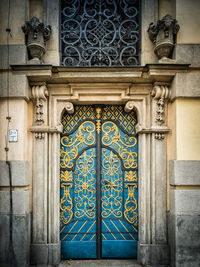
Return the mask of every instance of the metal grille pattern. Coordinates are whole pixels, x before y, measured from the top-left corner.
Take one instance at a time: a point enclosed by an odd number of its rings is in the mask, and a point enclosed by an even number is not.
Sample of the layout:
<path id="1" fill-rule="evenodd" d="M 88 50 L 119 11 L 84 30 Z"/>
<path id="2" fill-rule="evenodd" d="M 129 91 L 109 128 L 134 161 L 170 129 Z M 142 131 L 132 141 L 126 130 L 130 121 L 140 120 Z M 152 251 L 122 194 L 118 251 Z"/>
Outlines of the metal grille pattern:
<path id="1" fill-rule="evenodd" d="M 140 36 L 139 13 L 139 0 L 61 0 L 61 44 L 62 54 L 61 63 L 63 66 L 74 67 L 104 67 L 127 66 L 132 66 L 139 65 L 139 44 Z"/>

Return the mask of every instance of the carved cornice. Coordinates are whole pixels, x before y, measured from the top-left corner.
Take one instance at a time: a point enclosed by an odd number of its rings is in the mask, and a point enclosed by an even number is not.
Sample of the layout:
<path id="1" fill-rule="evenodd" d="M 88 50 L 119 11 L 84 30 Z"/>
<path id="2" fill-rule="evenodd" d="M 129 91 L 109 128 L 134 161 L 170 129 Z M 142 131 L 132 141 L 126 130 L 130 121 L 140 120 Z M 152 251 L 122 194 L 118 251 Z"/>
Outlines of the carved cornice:
<path id="1" fill-rule="evenodd" d="M 152 90 L 151 92 L 151 96 L 156 100 L 157 100 L 157 108 L 156 112 L 155 121 L 158 125 L 162 125 L 165 121 L 166 113 L 166 104 L 170 97 L 171 93 L 171 92 L 168 85 L 155 85 Z"/>
<path id="2" fill-rule="evenodd" d="M 79 83 L 106 83 L 108 82 L 112 84 L 115 83 L 126 83 L 132 86 L 132 84 L 140 83 L 151 84 L 156 81 L 163 82 L 168 82 L 170 83 L 177 72 L 186 72 L 189 68 L 189 64 L 171 64 L 167 63 L 167 64 L 161 63 L 163 64 L 147 64 L 146 66 L 131 68 L 133 69 L 111 68 L 106 69 L 102 68 L 70 68 L 60 67 L 42 64 L 43 65 L 11 65 L 13 72 L 18 75 L 22 74 L 27 76 L 30 82 L 39 82 L 43 81 L 47 83 L 58 84 Z"/>
<path id="3" fill-rule="evenodd" d="M 46 98 L 48 95 L 48 91 L 46 85 L 40 85 L 42 86 L 37 85 L 36 86 L 32 86 L 32 98 L 34 102 L 35 106 L 35 123 L 38 124 L 43 124 L 44 122 L 44 102 L 48 99 Z"/>

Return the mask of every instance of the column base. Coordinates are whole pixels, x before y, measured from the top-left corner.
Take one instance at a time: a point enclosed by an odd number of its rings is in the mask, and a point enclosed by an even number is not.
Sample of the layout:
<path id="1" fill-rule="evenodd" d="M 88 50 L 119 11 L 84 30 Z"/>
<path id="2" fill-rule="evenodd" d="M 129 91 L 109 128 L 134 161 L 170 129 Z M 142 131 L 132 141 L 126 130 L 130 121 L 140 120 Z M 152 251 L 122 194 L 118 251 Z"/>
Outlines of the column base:
<path id="1" fill-rule="evenodd" d="M 169 264 L 169 246 L 165 244 L 138 244 L 138 261 L 143 265 L 147 265 L 166 266 Z"/>
<path id="2" fill-rule="evenodd" d="M 31 244 L 31 254 L 30 258 L 31 264 L 35 265 L 39 264 L 44 265 L 56 265 L 60 263 L 61 259 L 61 246 L 60 241 L 59 243 L 45 244 Z"/>

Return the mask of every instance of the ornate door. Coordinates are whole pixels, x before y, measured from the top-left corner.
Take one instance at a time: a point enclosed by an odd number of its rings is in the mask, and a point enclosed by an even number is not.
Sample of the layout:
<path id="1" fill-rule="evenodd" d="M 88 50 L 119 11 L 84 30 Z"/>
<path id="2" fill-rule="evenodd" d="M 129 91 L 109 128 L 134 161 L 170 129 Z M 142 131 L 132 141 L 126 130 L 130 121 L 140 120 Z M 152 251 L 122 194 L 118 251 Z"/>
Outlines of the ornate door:
<path id="1" fill-rule="evenodd" d="M 134 111 L 127 114 L 123 111 L 123 106 L 115 105 L 111 106 L 75 106 L 75 113 L 71 115 L 64 113 L 62 121 L 64 128 L 61 138 L 60 170 L 61 190 L 60 213 L 60 235 L 62 247 L 62 258 L 136 258 L 137 253 L 138 225 L 138 210 L 137 206 L 138 178 L 138 151 L 137 136 L 135 132 L 136 118 Z"/>

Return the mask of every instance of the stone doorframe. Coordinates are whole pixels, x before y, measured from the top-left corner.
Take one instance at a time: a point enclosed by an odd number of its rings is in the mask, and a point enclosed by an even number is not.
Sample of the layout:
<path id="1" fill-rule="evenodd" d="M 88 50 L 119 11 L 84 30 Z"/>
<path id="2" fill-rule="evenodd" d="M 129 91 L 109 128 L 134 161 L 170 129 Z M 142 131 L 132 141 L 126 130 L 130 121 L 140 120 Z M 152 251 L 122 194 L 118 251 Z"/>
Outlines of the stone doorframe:
<path id="1" fill-rule="evenodd" d="M 166 204 L 167 191 L 166 170 L 166 135 L 170 130 L 167 126 L 167 104 L 170 97 L 170 85 L 176 73 L 186 70 L 187 65 L 165 64 L 158 64 L 126 70 L 120 69 L 103 70 L 99 69 L 71 69 L 48 66 L 13 66 L 15 72 L 27 75 L 31 89 L 31 98 L 34 104 L 34 113 L 33 124 L 30 130 L 33 134 L 33 200 L 31 258 L 31 264 L 58 264 L 60 260 L 59 216 L 60 198 L 59 192 L 60 188 L 59 162 L 60 146 L 60 134 L 62 130 L 61 119 L 64 111 L 73 113 L 73 104 L 121 104 L 125 106 L 125 111 L 130 112 L 133 108 L 137 114 L 138 122 L 136 128 L 139 138 L 139 198 L 138 202 L 139 212 L 139 222 L 138 261 L 143 264 L 169 264 L 169 253 L 167 237 Z"/>

